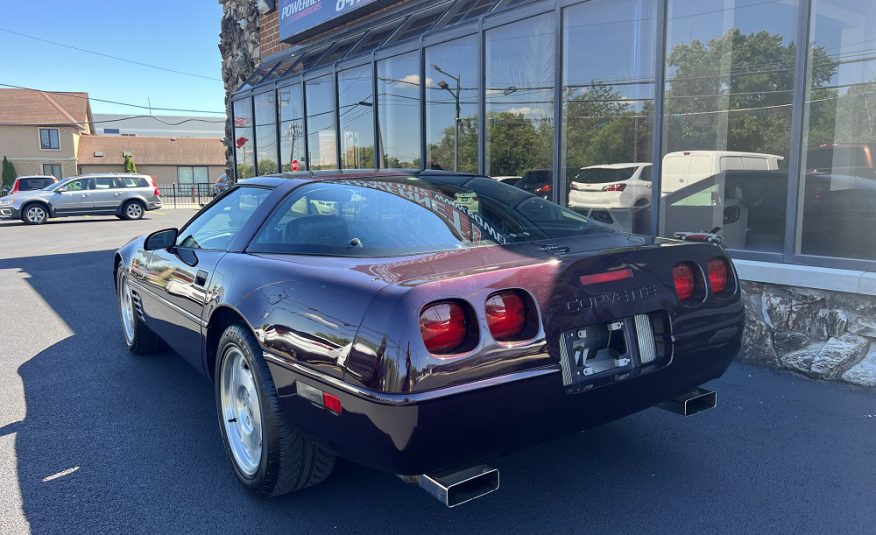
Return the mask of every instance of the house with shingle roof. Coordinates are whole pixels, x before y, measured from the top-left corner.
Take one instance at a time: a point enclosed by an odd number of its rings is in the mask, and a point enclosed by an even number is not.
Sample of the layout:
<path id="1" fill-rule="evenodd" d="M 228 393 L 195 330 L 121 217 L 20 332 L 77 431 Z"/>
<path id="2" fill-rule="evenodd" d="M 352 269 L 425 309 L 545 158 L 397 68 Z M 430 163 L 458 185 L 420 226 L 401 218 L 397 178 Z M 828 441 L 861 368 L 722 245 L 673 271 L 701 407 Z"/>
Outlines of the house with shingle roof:
<path id="1" fill-rule="evenodd" d="M 0 158 L 6 156 L 14 165 L 19 175 L 52 174 L 59 177 L 76 174 L 78 169 L 77 150 L 80 139 L 93 133 L 93 120 L 87 92 L 50 92 L 25 89 L 0 89 Z"/>
<path id="2" fill-rule="evenodd" d="M 113 136 L 94 135 L 94 122 L 87 92 L 53 92 L 28 89 L 0 89 L 0 160 L 4 155 L 12 162 L 19 176 L 45 174 L 60 178 L 78 174 L 104 172 L 123 172 L 125 154 L 132 157 L 139 173 L 152 175 L 161 185 L 214 182 L 226 170 L 225 146 L 221 138 Z"/>

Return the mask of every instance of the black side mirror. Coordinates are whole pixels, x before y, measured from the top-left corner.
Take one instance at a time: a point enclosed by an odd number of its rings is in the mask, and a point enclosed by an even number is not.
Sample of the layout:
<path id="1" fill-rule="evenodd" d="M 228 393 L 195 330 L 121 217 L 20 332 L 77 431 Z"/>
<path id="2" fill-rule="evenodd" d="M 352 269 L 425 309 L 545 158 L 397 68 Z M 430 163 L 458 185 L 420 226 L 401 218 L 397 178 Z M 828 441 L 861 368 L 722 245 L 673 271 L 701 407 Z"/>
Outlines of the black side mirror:
<path id="1" fill-rule="evenodd" d="M 146 237 L 144 248 L 150 251 L 157 250 L 168 249 L 175 245 L 178 235 L 178 230 L 174 228 L 156 231 Z"/>

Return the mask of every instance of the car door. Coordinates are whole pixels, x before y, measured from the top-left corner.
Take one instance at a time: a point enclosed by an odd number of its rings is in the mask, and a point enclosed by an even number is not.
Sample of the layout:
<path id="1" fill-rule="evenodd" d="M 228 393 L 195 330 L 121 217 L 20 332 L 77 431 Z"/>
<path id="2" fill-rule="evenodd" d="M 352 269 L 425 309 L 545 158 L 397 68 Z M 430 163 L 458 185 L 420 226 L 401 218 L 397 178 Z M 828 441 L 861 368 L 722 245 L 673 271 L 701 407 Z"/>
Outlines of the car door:
<path id="1" fill-rule="evenodd" d="M 52 207 L 56 215 L 72 215 L 80 213 L 88 213 L 93 209 L 92 196 L 93 191 L 91 178 L 82 178 L 71 181 L 55 190 L 51 200 Z"/>
<path id="2" fill-rule="evenodd" d="M 147 261 L 146 274 L 143 283 L 148 291 L 144 302 L 145 312 L 153 320 L 150 324 L 157 334 L 197 368 L 201 370 L 201 335 L 206 326 L 203 319 L 204 307 L 212 298 L 210 290 L 213 274 L 216 267 L 237 235 L 258 207 L 270 193 L 269 189 L 254 187 L 239 187 L 202 211 L 180 231 L 176 245 L 170 249 L 154 251 Z"/>
<path id="3" fill-rule="evenodd" d="M 94 211 L 98 213 L 115 213 L 119 207 L 121 195 L 121 190 L 118 186 L 114 177 L 93 177 L 93 190 L 91 196 Z"/>

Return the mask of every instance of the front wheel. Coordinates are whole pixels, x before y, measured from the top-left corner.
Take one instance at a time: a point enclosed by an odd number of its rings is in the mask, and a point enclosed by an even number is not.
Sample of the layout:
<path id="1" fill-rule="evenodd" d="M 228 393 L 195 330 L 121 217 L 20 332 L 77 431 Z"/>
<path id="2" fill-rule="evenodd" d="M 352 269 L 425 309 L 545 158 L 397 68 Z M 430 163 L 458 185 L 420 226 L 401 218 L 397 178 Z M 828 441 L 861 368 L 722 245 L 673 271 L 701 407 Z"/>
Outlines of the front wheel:
<path id="1" fill-rule="evenodd" d="M 161 349 L 161 340 L 145 323 L 139 316 L 137 299 L 126 276 L 120 265 L 117 282 L 119 305 L 124 338 L 129 349 L 133 354 L 146 355 L 156 353 Z"/>
<path id="2" fill-rule="evenodd" d="M 302 436 L 298 430 L 288 424 L 281 410 L 275 386 L 255 338 L 245 326 L 236 323 L 225 330 L 218 344 L 215 383 L 216 402 L 220 431 L 225 449 L 239 481 L 250 491 L 264 497 L 277 496 L 320 483 L 330 475 L 334 465 L 335 457 L 321 446 Z"/>
<path id="3" fill-rule="evenodd" d="M 45 223 L 48 220 L 49 216 L 48 210 L 43 206 L 39 204 L 30 204 L 32 205 L 25 206 L 21 216 L 22 220 L 27 224 L 32 225 L 37 225 Z"/>

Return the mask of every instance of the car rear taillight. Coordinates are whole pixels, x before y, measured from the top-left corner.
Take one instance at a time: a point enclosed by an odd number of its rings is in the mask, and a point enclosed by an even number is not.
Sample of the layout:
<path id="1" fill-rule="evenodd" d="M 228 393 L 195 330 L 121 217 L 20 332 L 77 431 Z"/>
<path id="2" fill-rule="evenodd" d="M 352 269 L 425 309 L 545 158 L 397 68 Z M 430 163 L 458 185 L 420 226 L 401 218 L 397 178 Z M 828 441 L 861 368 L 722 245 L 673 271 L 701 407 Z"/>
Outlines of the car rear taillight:
<path id="1" fill-rule="evenodd" d="M 543 194 L 548 193 L 552 191 L 552 187 L 550 184 L 546 184 L 535 189 L 536 194 Z"/>
<path id="2" fill-rule="evenodd" d="M 624 191 L 626 187 L 626 183 L 619 183 L 617 184 L 611 184 L 603 187 L 601 191 L 608 192 L 620 192 Z"/>
<path id="3" fill-rule="evenodd" d="M 460 348 L 465 341 L 468 333 L 468 322 L 466 312 L 461 305 L 453 302 L 439 302 L 428 306 L 422 311 L 419 321 L 422 338 L 428 351 L 434 354 L 449 354 Z"/>
<path id="4" fill-rule="evenodd" d="M 681 301 L 688 301 L 694 296 L 695 290 L 695 286 L 694 269 L 688 264 L 682 263 L 676 265 L 672 270 L 675 289 L 678 296 Z"/>
<path id="5" fill-rule="evenodd" d="M 9 193 L 15 193 L 19 191 L 20 181 L 21 180 L 16 179 L 13 184 L 13 186 Z"/>
<path id="6" fill-rule="evenodd" d="M 157 184 L 154 176 L 150 176 L 150 179 L 154 188 L 153 195 L 155 197 L 159 197 L 160 195 L 160 190 Z"/>
<path id="7" fill-rule="evenodd" d="M 516 292 L 510 291 L 505 291 L 494 294 L 487 299 L 485 307 L 487 324 L 494 339 L 498 341 L 511 341 L 519 338 L 526 325 L 527 309 L 523 297 Z"/>
<path id="8" fill-rule="evenodd" d="M 728 269 L 727 264 L 724 259 L 715 257 L 709 260 L 707 266 L 708 277 L 711 290 L 715 294 L 722 294 L 728 287 Z"/>

